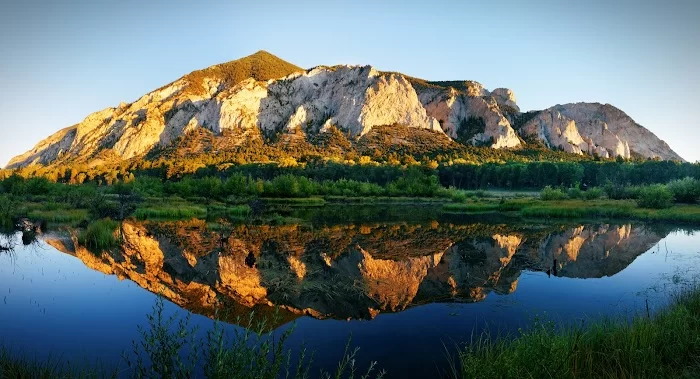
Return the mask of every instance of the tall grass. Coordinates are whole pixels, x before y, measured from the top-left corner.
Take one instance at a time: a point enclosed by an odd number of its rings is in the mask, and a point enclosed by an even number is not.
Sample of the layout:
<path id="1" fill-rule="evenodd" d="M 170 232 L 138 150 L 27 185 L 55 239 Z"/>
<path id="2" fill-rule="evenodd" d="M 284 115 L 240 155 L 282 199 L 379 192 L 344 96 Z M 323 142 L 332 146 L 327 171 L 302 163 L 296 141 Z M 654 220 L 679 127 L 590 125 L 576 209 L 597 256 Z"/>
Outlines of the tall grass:
<path id="1" fill-rule="evenodd" d="M 296 364 L 292 365 L 292 354 L 285 343 L 294 331 L 293 326 L 277 337 L 269 330 L 266 319 L 256 321 L 252 312 L 247 320 L 238 319 L 236 323 L 245 326 L 230 334 L 218 320 L 202 339 L 197 334 L 198 330 L 189 326 L 190 314 L 182 318 L 178 313 L 168 317 L 164 316 L 164 299 L 159 297 L 153 307 L 152 313 L 148 315 L 148 328 L 140 328 L 141 341 L 134 342 L 133 355 L 124 357 L 131 376 L 138 378 L 188 378 L 202 375 L 207 378 L 216 378 L 275 379 L 280 377 L 301 379 L 318 376 L 309 376 L 314 354 L 308 355 L 304 348 L 296 358 Z M 356 370 L 355 357 L 358 349 L 351 350 L 349 341 L 335 373 L 322 372 L 320 378 L 353 378 Z M 376 366 L 376 362 L 372 362 L 362 378 L 369 378 Z M 382 370 L 376 377 L 380 378 L 385 374 Z"/>
<path id="2" fill-rule="evenodd" d="M 506 215 L 513 217 L 538 218 L 605 218 L 632 219 L 646 221 L 660 221 L 696 224 L 700 223 L 700 207 L 693 205 L 686 205 L 680 204 L 664 209 L 640 208 L 631 200 L 578 200 L 540 201 L 532 199 L 517 199 L 500 202 L 490 201 L 467 203 L 458 203 L 445 204 L 442 209 L 445 213 L 453 213 L 510 212 Z"/>
<path id="3" fill-rule="evenodd" d="M 631 321 L 604 321 L 585 327 L 578 326 L 560 329 L 552 322 L 538 322 L 530 329 L 522 331 L 516 339 L 493 339 L 488 336 L 483 336 L 459 352 L 458 364 L 452 364 L 452 376 L 467 378 L 666 378 L 696 378 L 700 371 L 700 290 L 679 295 L 671 307 L 652 318 L 641 316 Z"/>
<path id="4" fill-rule="evenodd" d="M 266 204 L 275 205 L 281 205 L 307 207 L 320 207 L 325 205 L 325 199 L 318 197 L 307 197 L 305 198 L 265 198 L 264 201 Z"/>
<path id="5" fill-rule="evenodd" d="M 135 210 L 134 217 L 140 220 L 153 219 L 180 219 L 203 218 L 207 217 L 207 210 L 203 207 L 191 205 L 175 205 L 171 206 L 141 207 Z"/>
<path id="6" fill-rule="evenodd" d="M 110 219 L 101 219 L 90 223 L 85 230 L 81 232 L 78 239 L 80 244 L 99 251 L 115 247 L 119 245 L 119 242 L 115 235 L 116 232 L 119 226 L 119 223 Z"/>
<path id="7" fill-rule="evenodd" d="M 252 312 L 246 320 L 238 319 L 237 323 L 245 327 L 228 333 L 221 322 L 215 321 L 212 329 L 202 335 L 197 328 L 190 326 L 190 314 L 175 313 L 169 316 L 165 315 L 165 300 L 159 296 L 147 318 L 147 326 L 138 328 L 140 339 L 134 342 L 131 354 L 124 353 L 119 371 L 108 371 L 99 366 L 81 366 L 62 360 L 33 360 L 0 345 L 0 379 L 31 378 L 101 378 L 116 377 L 149 378 L 182 378 L 203 377 L 213 379 L 266 379 L 289 378 L 300 379 L 313 378 L 336 379 L 360 377 L 364 379 L 381 378 L 385 375 L 384 371 L 377 372 L 376 362 L 370 362 L 369 367 L 359 376 L 356 358 L 359 348 L 351 349 L 350 338 L 334 372 L 310 373 L 314 355 L 303 348 L 295 357 L 285 343 L 294 331 L 293 326 L 277 337 L 272 333 L 265 319 L 258 319 Z"/>
<path id="8" fill-rule="evenodd" d="M 66 209 L 44 210 L 39 209 L 30 211 L 27 216 L 33 220 L 42 220 L 55 223 L 69 223 L 84 220 L 88 217 L 88 212 L 83 209 Z"/>
<path id="9" fill-rule="evenodd" d="M 59 359 L 50 357 L 44 360 L 37 360 L 29 358 L 10 348 L 4 345 L 0 345 L 0 379 L 43 379 L 66 378 L 87 379 L 116 378 L 118 373 L 114 370 L 107 370 L 103 367 L 99 366 L 88 367 L 63 361 Z"/>

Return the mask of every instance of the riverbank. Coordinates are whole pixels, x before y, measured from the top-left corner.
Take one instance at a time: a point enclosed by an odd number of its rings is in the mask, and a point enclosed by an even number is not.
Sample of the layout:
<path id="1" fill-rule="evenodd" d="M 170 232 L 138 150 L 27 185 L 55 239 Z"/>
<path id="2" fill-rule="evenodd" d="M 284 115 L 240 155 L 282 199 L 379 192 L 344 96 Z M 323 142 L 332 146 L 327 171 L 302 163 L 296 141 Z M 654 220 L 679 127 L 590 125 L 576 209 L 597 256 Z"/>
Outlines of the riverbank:
<path id="1" fill-rule="evenodd" d="M 458 359 L 452 366 L 452 376 L 459 378 L 665 378 L 696 378 L 700 370 L 700 290 L 696 289 L 676 296 L 671 306 L 655 316 L 640 315 L 630 322 L 620 321 L 602 321 L 586 326 L 558 330 L 553 323 L 539 322 L 513 340 L 494 340 L 483 338 L 460 351 Z"/>
<path id="2" fill-rule="evenodd" d="M 648 221 L 663 221 L 693 224 L 700 223 L 700 205 L 677 204 L 665 209 L 658 209 L 640 208 L 633 200 L 556 200 L 544 201 L 537 198 L 523 198 L 510 200 L 482 199 L 460 203 L 451 203 L 443 205 L 443 210 L 448 213 L 465 214 L 500 213 L 506 216 L 525 218 L 596 219 L 618 219 Z"/>

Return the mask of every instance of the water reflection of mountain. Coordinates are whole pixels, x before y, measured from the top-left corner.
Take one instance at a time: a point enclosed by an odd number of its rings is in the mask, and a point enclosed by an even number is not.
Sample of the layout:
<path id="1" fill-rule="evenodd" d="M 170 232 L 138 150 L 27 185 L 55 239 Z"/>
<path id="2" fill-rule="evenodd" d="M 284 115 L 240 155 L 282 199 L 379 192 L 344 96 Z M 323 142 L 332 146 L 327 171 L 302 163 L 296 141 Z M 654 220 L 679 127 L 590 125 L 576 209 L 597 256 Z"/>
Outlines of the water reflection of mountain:
<path id="1" fill-rule="evenodd" d="M 53 247 L 76 256 L 92 269 L 132 280 L 147 290 L 161 294 L 180 306 L 199 313 L 212 314 L 217 308 L 244 310 L 255 307 L 269 310 L 274 304 L 285 310 L 288 317 L 305 314 L 320 318 L 370 318 L 381 312 L 397 312 L 413 305 L 439 301 L 475 302 L 484 299 L 490 291 L 509 293 L 515 291 L 521 270 L 544 271 L 557 276 L 590 278 L 614 275 L 626 267 L 639 255 L 658 242 L 666 233 L 641 226 L 604 224 L 567 227 L 521 227 L 483 223 L 460 225 L 432 222 L 420 224 L 399 223 L 364 225 L 339 225 L 319 227 L 296 225 L 274 226 L 234 226 L 229 238 L 223 238 L 201 221 L 126 223 L 122 226 L 123 240 L 121 249 L 96 255 L 68 240 L 47 240 Z"/>

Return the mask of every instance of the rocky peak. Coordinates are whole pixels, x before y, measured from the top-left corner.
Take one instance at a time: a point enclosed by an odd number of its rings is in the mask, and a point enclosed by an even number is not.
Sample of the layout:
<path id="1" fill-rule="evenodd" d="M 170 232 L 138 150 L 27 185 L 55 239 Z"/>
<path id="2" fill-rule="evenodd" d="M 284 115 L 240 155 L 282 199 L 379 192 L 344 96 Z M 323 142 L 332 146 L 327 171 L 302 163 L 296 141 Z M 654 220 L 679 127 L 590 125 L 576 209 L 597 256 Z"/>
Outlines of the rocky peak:
<path id="1" fill-rule="evenodd" d="M 154 149 L 168 146 L 186 133 L 202 127 L 220 135 L 229 130 L 230 146 L 237 146 L 254 136 L 330 130 L 331 126 L 346 135 L 355 138 L 366 135 L 375 128 L 394 126 L 431 130 L 460 142 L 495 148 L 515 148 L 521 146 L 521 140 L 511 124 L 517 121 L 519 136 L 539 138 L 548 146 L 579 154 L 597 154 L 601 156 L 643 157 L 682 160 L 669 146 L 617 108 L 607 104 L 585 103 L 558 105 L 541 112 L 535 117 L 523 119 L 513 90 L 498 88 L 490 92 L 480 83 L 472 81 L 428 81 L 390 72 L 381 72 L 370 66 L 318 66 L 306 71 L 263 50 L 247 57 L 195 71 L 136 100 L 90 114 L 81 123 L 58 132 L 38 144 L 28 152 L 12 159 L 7 168 L 17 168 L 35 164 L 48 165 L 69 160 L 89 160 L 99 156 L 110 156 L 114 159 L 127 159 L 142 156 Z"/>
<path id="2" fill-rule="evenodd" d="M 430 82 L 426 85 L 422 83 L 413 81 L 421 102 L 430 116 L 438 120 L 443 131 L 452 138 L 473 144 L 489 146 L 493 148 L 508 148 L 520 146 L 521 142 L 501 108 L 499 101 L 506 105 L 510 101 L 517 111 L 517 105 L 515 105 L 515 97 L 511 92 L 499 91 L 497 96 L 493 96 L 481 84 L 474 82 Z M 513 111 L 509 106 L 508 112 Z"/>
<path id="3" fill-rule="evenodd" d="M 509 89 L 505 88 L 497 88 L 491 92 L 491 96 L 494 97 L 497 103 L 505 112 L 512 113 L 519 113 L 520 109 L 517 104 L 515 95 L 513 91 Z"/>
<path id="4" fill-rule="evenodd" d="M 683 159 L 653 133 L 635 122 L 632 118 L 619 109 L 609 104 L 591 103 L 577 103 L 571 104 L 558 105 L 543 111 L 524 125 L 520 130 L 522 136 L 535 136 L 549 146 L 563 149 L 567 152 L 596 154 L 602 157 L 617 157 L 629 158 L 635 155 L 643 157 L 682 161 Z"/>

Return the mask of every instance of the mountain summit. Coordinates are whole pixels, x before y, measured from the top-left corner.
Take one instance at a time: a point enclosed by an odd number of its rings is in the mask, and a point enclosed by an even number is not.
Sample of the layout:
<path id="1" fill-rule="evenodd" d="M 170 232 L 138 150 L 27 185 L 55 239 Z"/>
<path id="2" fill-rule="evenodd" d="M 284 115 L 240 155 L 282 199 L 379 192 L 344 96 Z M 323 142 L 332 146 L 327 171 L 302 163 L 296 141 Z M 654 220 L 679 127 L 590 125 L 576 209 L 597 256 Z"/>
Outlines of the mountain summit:
<path id="1" fill-rule="evenodd" d="M 264 51 L 259 51 L 253 55 L 193 72 L 130 103 L 95 112 L 80 123 L 61 130 L 39 143 L 31 150 L 10 160 L 8 168 L 82 161 L 131 159 L 167 147 L 187 133 L 205 130 L 226 141 L 225 146 L 234 147 L 255 139 L 267 141 L 276 140 L 281 136 L 316 136 L 341 132 L 352 144 L 364 136 L 401 127 L 416 131 L 418 137 L 436 135 L 443 140 L 496 148 L 520 148 L 526 140 L 540 142 L 551 148 L 578 154 L 595 154 L 602 157 L 634 157 L 682 160 L 668 145 L 620 110 L 610 105 L 584 103 L 560 105 L 541 111 L 521 113 L 512 90 L 502 88 L 489 91 L 474 81 L 454 81 L 432 82 L 395 73 L 381 72 L 370 66 L 320 66 L 305 70 Z"/>

